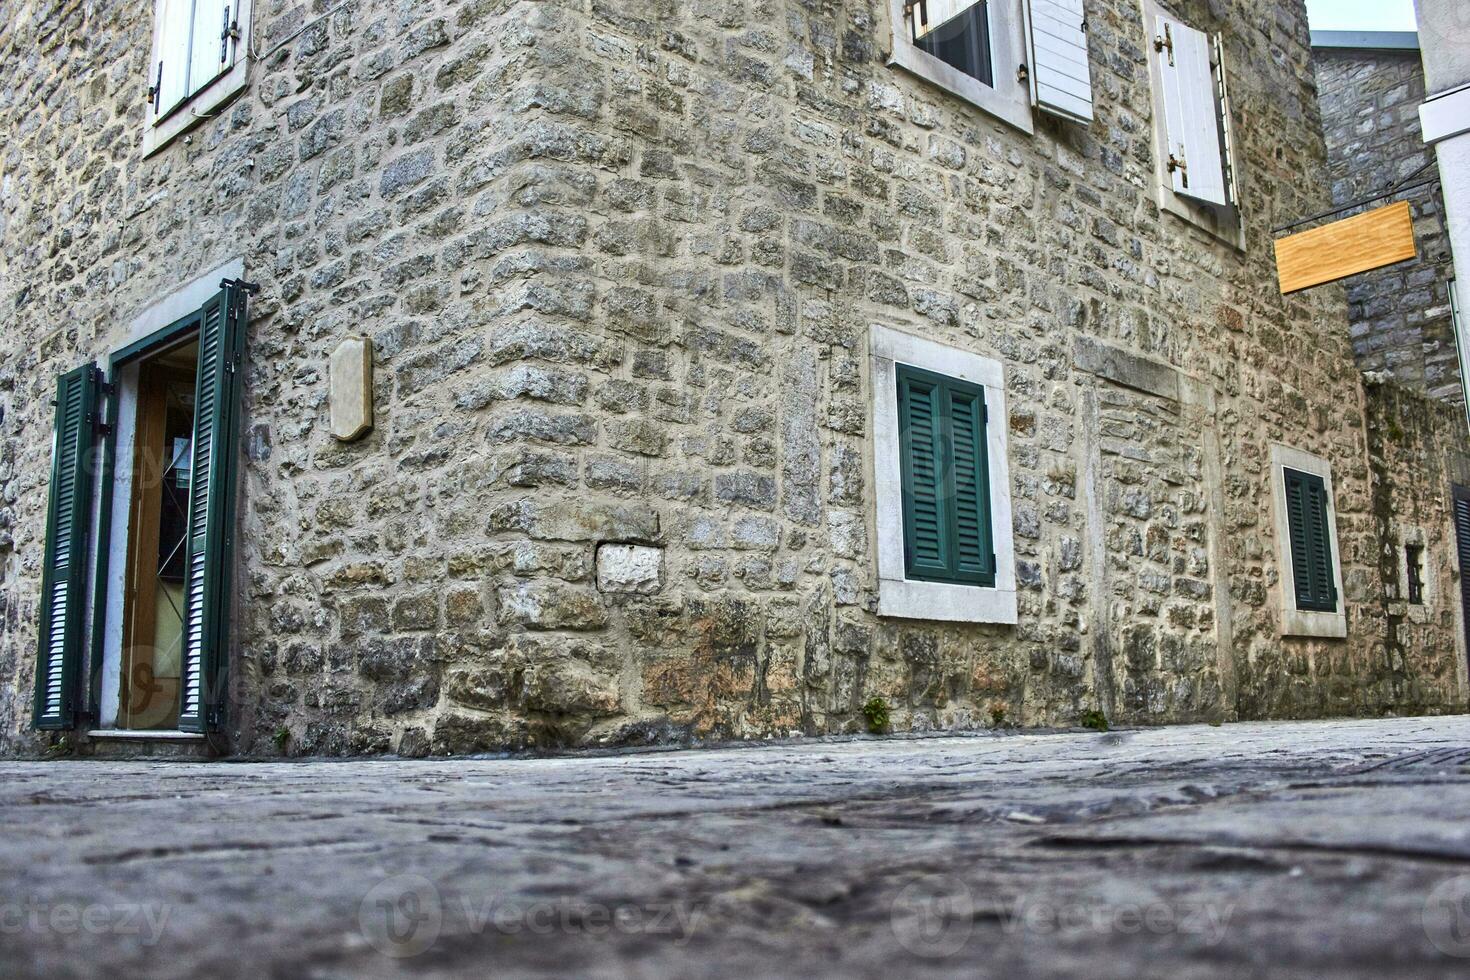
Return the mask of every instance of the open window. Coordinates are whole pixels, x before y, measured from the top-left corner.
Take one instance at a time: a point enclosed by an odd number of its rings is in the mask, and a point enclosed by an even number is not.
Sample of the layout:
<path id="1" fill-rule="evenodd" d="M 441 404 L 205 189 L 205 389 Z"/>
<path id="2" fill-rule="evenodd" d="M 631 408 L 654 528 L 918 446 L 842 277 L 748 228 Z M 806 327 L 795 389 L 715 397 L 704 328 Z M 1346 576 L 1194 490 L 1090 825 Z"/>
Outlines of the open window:
<path id="1" fill-rule="evenodd" d="M 244 88 L 248 66 L 252 0 L 155 0 L 154 33 L 148 70 L 149 125 L 144 152 L 151 152 L 210 116 Z"/>
<path id="2" fill-rule="evenodd" d="M 1154 100 L 1156 154 L 1161 208 L 1198 225 L 1231 244 L 1243 248 L 1243 230 L 1238 211 L 1239 199 L 1236 162 L 1222 38 L 1193 28 L 1146 0 L 1146 24 L 1149 31 L 1150 76 Z"/>
<path id="3" fill-rule="evenodd" d="M 889 0 L 892 37 L 891 63 L 946 89 L 1029 134 L 1034 129 L 1033 108 L 1071 120 L 1086 123 L 1094 118 L 1083 0 Z"/>
<path id="4" fill-rule="evenodd" d="M 220 726 L 229 620 L 241 363 L 243 355 L 246 286 L 229 280 L 196 309 L 112 356 L 107 375 L 90 365 L 64 376 L 58 383 L 56 441 L 47 532 L 34 725 L 43 729 L 69 729 L 84 721 L 98 730 L 206 732 Z"/>

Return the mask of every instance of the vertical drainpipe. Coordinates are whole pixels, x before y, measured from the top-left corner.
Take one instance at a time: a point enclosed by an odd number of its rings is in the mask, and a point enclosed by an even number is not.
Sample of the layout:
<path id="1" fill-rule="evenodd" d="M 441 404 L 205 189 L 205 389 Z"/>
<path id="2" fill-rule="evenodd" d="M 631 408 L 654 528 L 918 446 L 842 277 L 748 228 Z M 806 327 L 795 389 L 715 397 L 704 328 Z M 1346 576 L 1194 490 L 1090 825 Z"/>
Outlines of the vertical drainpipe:
<path id="1" fill-rule="evenodd" d="M 1451 279 L 1446 284 L 1447 297 L 1451 312 L 1452 333 L 1456 347 L 1458 364 L 1461 380 L 1462 398 L 1466 412 L 1467 433 L 1470 433 L 1470 339 L 1464 335 L 1465 325 L 1462 319 L 1458 300 L 1457 279 Z"/>

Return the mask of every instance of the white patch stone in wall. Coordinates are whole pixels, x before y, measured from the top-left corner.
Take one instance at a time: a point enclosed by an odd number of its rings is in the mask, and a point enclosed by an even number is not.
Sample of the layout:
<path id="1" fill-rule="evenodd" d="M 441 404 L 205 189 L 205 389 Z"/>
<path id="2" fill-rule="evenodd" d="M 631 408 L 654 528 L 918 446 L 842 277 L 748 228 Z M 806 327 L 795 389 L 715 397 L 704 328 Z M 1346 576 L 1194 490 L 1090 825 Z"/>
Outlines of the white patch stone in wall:
<path id="1" fill-rule="evenodd" d="M 617 593 L 654 594 L 662 588 L 664 556 L 662 548 L 632 545 L 606 544 L 599 547 L 597 553 L 597 584 L 600 591 Z"/>

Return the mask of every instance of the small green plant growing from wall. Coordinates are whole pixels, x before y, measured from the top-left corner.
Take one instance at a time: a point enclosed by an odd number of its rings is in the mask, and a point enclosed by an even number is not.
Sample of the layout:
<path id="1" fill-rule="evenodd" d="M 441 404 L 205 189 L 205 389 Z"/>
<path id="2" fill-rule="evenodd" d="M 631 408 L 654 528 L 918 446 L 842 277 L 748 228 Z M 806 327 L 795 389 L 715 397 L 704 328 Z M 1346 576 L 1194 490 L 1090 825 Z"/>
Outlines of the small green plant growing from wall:
<path id="1" fill-rule="evenodd" d="M 290 730 L 283 726 L 276 731 L 272 737 L 278 753 L 285 755 L 287 751 L 287 746 L 291 736 Z"/>
<path id="2" fill-rule="evenodd" d="M 1006 702 L 996 700 L 989 703 L 988 708 L 991 720 L 992 727 L 1001 728 L 1006 726 L 1009 706 Z"/>
<path id="3" fill-rule="evenodd" d="M 884 734 L 889 730 L 890 720 L 890 710 L 886 701 L 882 697 L 874 696 L 865 703 L 862 710 L 867 723 L 868 731 L 873 734 Z"/>
<path id="4" fill-rule="evenodd" d="M 1105 715 L 1101 711 L 1094 709 L 1083 713 L 1079 721 L 1081 727 L 1099 732 L 1109 732 L 1109 725 Z"/>

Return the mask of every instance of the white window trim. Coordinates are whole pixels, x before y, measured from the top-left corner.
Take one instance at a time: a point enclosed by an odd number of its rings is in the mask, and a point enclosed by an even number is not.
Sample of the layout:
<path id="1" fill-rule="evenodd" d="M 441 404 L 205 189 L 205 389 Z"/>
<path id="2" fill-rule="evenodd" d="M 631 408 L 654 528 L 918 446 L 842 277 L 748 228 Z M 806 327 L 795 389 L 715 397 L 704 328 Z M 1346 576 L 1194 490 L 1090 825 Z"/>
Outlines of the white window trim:
<path id="1" fill-rule="evenodd" d="M 1018 617 L 1011 492 L 1008 469 L 1004 366 L 998 361 L 942 345 L 876 324 L 870 327 L 870 349 L 880 616 L 950 622 L 1016 624 Z M 983 387 L 990 418 L 987 430 L 992 531 L 996 563 L 994 588 L 908 580 L 905 575 L 900 431 L 896 377 L 898 363 L 962 380 Z"/>
<path id="2" fill-rule="evenodd" d="M 991 0 L 989 9 L 991 53 L 995 86 L 989 86 L 920 49 L 911 41 L 903 11 L 905 0 L 888 0 L 890 27 L 890 67 L 898 67 L 969 102 L 990 114 L 1030 135 L 1034 130 L 1030 85 L 1016 78 L 1016 67 L 1028 61 L 1026 36 L 1028 27 L 1022 0 Z"/>
<path id="3" fill-rule="evenodd" d="M 151 102 L 147 111 L 147 127 L 144 134 L 143 154 L 146 158 L 158 152 L 180 136 L 208 120 L 243 91 L 248 84 L 251 63 L 253 59 L 251 46 L 254 0 L 237 0 L 239 7 L 236 19 L 240 26 L 240 37 L 235 61 L 231 69 L 160 117 L 155 114 Z M 163 34 L 160 28 L 165 0 L 154 0 L 155 4 L 149 73 L 146 87 L 154 84 L 154 73 L 160 60 Z"/>
<path id="4" fill-rule="evenodd" d="M 1153 154 L 1158 203 L 1161 210 L 1180 218 L 1240 252 L 1246 251 L 1246 238 L 1243 218 L 1238 204 L 1218 207 L 1176 193 L 1167 167 L 1168 153 L 1168 138 L 1163 107 L 1163 81 L 1159 60 L 1153 48 L 1153 32 L 1151 27 L 1160 15 L 1178 19 L 1154 0 L 1142 0 L 1145 29 L 1145 50 L 1147 55 L 1150 90 L 1150 110 L 1153 121 Z M 1240 131 L 1231 118 L 1226 128 L 1227 138 L 1232 144 L 1227 151 L 1235 166 L 1226 181 L 1235 187 L 1235 200 L 1239 202 L 1242 177 L 1239 148 L 1235 143 L 1235 134 Z M 1231 110 L 1228 97 L 1222 111 L 1229 114 Z"/>
<path id="5" fill-rule="evenodd" d="M 1398 601 L 1403 604 L 1405 617 L 1411 622 L 1422 625 L 1433 622 L 1439 601 L 1439 582 L 1440 578 L 1436 550 L 1429 545 L 1429 536 L 1425 529 L 1419 526 L 1400 526 L 1395 523 L 1390 532 L 1390 539 L 1397 542 L 1398 590 Z M 1409 546 L 1417 546 L 1422 549 L 1423 599 L 1419 605 L 1408 602 L 1409 592 L 1407 550 Z"/>
<path id="6" fill-rule="evenodd" d="M 1322 458 L 1279 444 L 1272 444 L 1270 474 L 1274 507 L 1274 523 L 1278 548 L 1279 579 L 1282 605 L 1282 636 L 1326 638 L 1343 638 L 1347 637 L 1346 598 L 1342 578 L 1342 555 L 1338 538 L 1334 488 L 1330 464 Z M 1284 473 L 1287 469 L 1321 477 L 1327 494 L 1328 527 L 1338 608 L 1334 613 L 1297 609 L 1286 499 Z"/>

